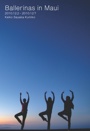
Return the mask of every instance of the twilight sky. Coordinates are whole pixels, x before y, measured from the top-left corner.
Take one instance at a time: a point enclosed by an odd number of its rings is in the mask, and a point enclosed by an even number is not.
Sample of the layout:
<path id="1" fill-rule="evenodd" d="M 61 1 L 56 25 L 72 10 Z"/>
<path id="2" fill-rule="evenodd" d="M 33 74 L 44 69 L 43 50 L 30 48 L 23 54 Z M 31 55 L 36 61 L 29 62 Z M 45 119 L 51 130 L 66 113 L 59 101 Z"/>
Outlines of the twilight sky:
<path id="1" fill-rule="evenodd" d="M 15 114 L 21 111 L 21 107 L 19 99 L 19 93 L 22 92 L 22 98 L 27 97 L 26 91 L 28 91 L 30 95 L 30 102 L 28 108 L 28 114 L 26 120 L 25 129 L 47 129 L 47 123 L 42 121 L 38 114 L 46 109 L 46 104 L 44 98 L 44 92 L 47 91 L 47 97 L 52 96 L 51 91 L 55 92 L 55 101 L 52 114 L 51 121 L 51 129 L 67 128 L 67 122 L 58 116 L 58 112 L 62 111 L 64 106 L 61 100 L 61 94 L 64 90 L 64 99 L 68 95 L 72 96 L 69 90 L 73 90 L 75 97 L 73 101 L 75 108 L 72 112 L 71 124 L 71 128 L 90 128 L 90 66 L 90 5 L 90 1 L 88 0 L 37 0 L 14 0 L 16 1 L 8 0 L 0 0 L 0 128 L 20 128 L 19 124 L 14 117 Z M 29 6 L 35 6 L 39 5 L 43 7 L 45 5 L 50 5 L 54 6 L 59 5 L 59 11 L 47 11 L 43 10 L 39 11 L 36 10 L 36 19 L 5 19 L 5 5 L 15 5 L 20 6 L 24 5 Z"/>

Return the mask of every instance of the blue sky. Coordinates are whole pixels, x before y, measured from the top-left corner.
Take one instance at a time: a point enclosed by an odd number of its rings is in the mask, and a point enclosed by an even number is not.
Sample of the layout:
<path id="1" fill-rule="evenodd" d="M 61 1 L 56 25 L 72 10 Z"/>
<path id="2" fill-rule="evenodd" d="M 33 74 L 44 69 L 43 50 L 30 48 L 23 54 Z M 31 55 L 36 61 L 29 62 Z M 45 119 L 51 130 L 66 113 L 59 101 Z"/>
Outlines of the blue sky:
<path id="1" fill-rule="evenodd" d="M 90 96 L 89 92 L 90 92 L 90 39 L 90 15 L 89 0 L 67 0 L 69 1 L 63 0 L 49 1 L 45 0 L 43 3 L 41 0 L 37 1 L 22 0 L 22 1 L 17 0 L 13 2 L 10 0 L 6 1 L 0 0 L 0 7 L 1 11 L 0 20 L 0 102 L 0 123 L 1 127 L 5 125 L 11 128 L 20 128 L 19 124 L 13 116 L 21 110 L 21 106 L 19 100 L 19 93 L 22 92 L 22 96 L 27 98 L 26 91 L 28 91 L 30 95 L 30 102 L 28 108 L 28 116 L 27 116 L 25 128 L 36 129 L 46 129 L 47 127 L 46 123 L 42 121 L 38 114 L 46 109 L 46 104 L 44 100 L 44 92 L 47 91 L 47 97 L 50 96 L 52 97 L 51 91 L 55 92 L 55 102 L 53 108 L 52 116 L 51 121 L 51 128 L 56 128 L 58 129 L 63 128 L 67 128 L 67 122 L 65 121 L 56 114 L 63 110 L 63 103 L 61 100 L 61 94 L 64 90 L 64 98 L 67 95 L 71 95 L 69 91 L 71 89 L 74 93 L 75 97 L 73 102 L 76 108 L 72 112 L 72 128 L 90 128 L 90 114 L 89 116 L 90 108 L 90 101 L 89 103 Z M 43 5 L 47 4 L 60 6 L 60 10 L 56 12 L 47 11 L 43 11 L 37 12 L 36 19 L 30 19 L 26 20 L 18 19 L 20 20 L 8 19 L 4 19 L 4 7 L 6 4 L 11 5 L 15 4 L 18 5 L 26 4 L 27 5 Z"/>

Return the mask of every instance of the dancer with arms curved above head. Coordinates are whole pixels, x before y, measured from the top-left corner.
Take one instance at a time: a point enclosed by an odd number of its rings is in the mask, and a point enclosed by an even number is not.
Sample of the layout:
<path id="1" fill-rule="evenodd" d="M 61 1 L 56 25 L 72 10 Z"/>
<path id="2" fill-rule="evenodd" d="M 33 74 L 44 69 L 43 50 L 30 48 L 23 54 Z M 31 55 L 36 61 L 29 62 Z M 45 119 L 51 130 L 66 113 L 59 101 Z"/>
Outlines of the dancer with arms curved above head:
<path id="1" fill-rule="evenodd" d="M 68 131 L 70 129 L 71 125 L 71 120 L 72 110 L 70 109 L 74 109 L 74 104 L 72 102 L 74 98 L 74 94 L 70 89 L 71 95 L 72 93 L 72 98 L 69 97 L 71 96 L 66 96 L 66 100 L 64 100 L 63 96 L 64 92 L 62 92 L 61 97 L 61 98 L 64 103 L 64 110 L 58 113 L 58 115 L 67 121 L 68 121 Z M 66 118 L 66 116 L 67 116 L 67 117 Z"/>
<path id="2" fill-rule="evenodd" d="M 28 96 L 28 97 L 27 101 L 25 97 L 23 100 L 23 102 L 21 97 L 22 95 L 22 93 L 20 93 L 20 102 L 22 106 L 22 108 L 21 112 L 20 112 L 16 114 L 15 113 L 15 117 L 21 125 L 21 130 L 23 130 L 25 124 L 25 120 L 27 115 L 27 111 L 28 105 L 30 99 L 29 94 L 30 93 L 26 92 Z M 19 118 L 19 116 L 22 116 L 22 122 Z"/>
<path id="3" fill-rule="evenodd" d="M 47 92 L 44 93 L 44 96 L 47 107 L 46 111 L 39 113 L 39 116 L 44 120 L 42 121 L 46 121 L 48 124 L 47 128 L 49 131 L 50 127 L 50 123 L 51 117 L 53 106 L 55 100 L 55 96 L 53 92 L 51 90 L 52 96 L 53 94 L 53 99 L 50 97 L 49 96 L 47 100 L 46 95 Z M 43 116 L 46 115 L 47 115 L 47 119 Z"/>

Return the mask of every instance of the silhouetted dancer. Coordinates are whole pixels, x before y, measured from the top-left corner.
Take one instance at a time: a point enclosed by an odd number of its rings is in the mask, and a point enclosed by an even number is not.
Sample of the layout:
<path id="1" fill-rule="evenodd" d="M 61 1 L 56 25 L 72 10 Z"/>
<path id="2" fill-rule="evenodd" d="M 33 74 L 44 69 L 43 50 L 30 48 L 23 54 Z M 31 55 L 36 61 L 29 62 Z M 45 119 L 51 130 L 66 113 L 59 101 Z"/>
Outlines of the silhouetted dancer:
<path id="1" fill-rule="evenodd" d="M 25 120 L 27 115 L 27 110 L 30 97 L 29 99 L 29 94 L 30 93 L 26 92 L 28 96 L 27 102 L 25 98 L 23 99 L 23 103 L 21 97 L 22 93 L 20 93 L 20 102 L 22 106 L 22 111 L 16 114 L 15 117 L 21 125 L 21 130 L 23 130 L 25 124 Z M 21 116 L 22 114 L 22 121 L 20 120 L 18 116 Z"/>
<path id="2" fill-rule="evenodd" d="M 39 113 L 39 116 L 44 120 L 42 121 L 46 121 L 48 124 L 47 129 L 50 130 L 50 123 L 52 111 L 53 105 L 55 100 L 55 96 L 53 92 L 51 90 L 51 92 L 53 95 L 53 101 L 51 97 L 47 97 L 49 98 L 47 100 L 46 95 L 47 92 L 44 93 L 44 97 L 47 105 L 47 107 L 46 111 Z M 43 116 L 46 115 L 47 115 L 47 119 Z"/>
<path id="3" fill-rule="evenodd" d="M 74 94 L 70 89 L 70 91 L 72 94 L 72 98 L 71 98 L 68 96 L 66 96 L 66 100 L 64 100 L 63 95 L 64 91 L 63 93 L 62 91 L 61 98 L 64 103 L 64 110 L 58 113 L 58 115 L 67 121 L 68 121 L 68 131 L 70 129 L 71 125 L 71 117 L 72 113 L 71 109 L 74 109 L 74 104 L 72 102 L 74 98 Z M 65 117 L 66 116 L 68 117 Z"/>

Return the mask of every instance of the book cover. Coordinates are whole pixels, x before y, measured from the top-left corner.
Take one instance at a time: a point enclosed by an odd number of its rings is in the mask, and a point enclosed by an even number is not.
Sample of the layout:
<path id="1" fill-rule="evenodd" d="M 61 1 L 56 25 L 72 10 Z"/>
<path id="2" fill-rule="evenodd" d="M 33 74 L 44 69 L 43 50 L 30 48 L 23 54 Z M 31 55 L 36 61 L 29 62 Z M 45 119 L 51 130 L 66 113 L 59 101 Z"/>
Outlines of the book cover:
<path id="1" fill-rule="evenodd" d="M 53 130 L 86 129 L 90 129 L 90 69 L 90 0 L 0 0 L 0 129 L 6 130 L 11 129 L 18 130 L 16 129 L 33 130 Z"/>

